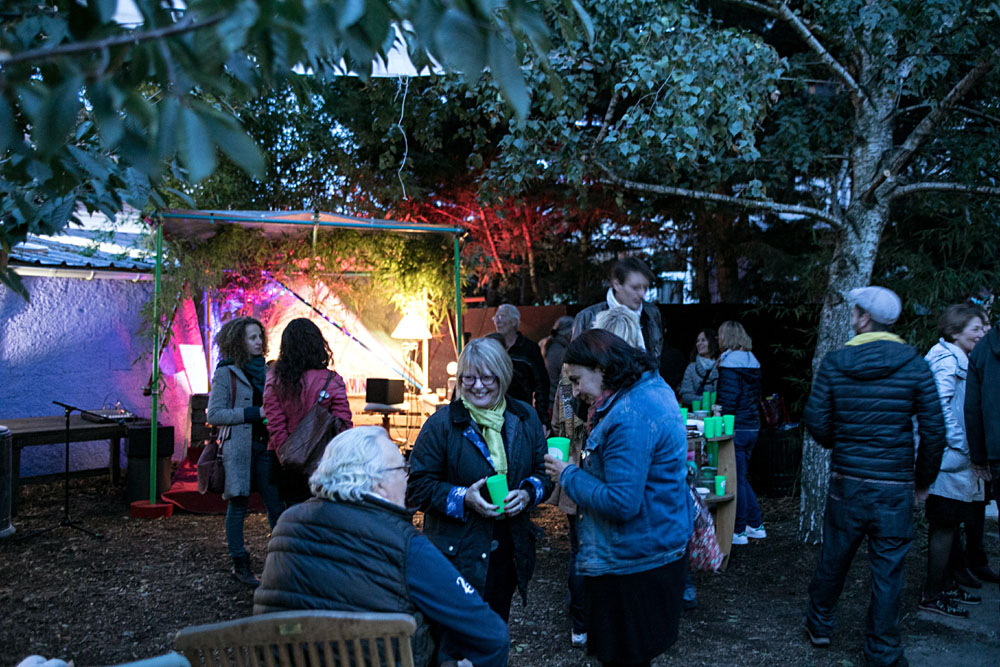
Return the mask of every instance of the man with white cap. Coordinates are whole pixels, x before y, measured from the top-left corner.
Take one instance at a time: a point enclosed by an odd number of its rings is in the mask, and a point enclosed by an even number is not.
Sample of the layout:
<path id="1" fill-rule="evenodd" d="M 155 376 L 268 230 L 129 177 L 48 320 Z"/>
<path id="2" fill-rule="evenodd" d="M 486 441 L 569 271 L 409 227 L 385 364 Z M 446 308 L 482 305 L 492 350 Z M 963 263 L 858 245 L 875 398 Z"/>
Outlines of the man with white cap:
<path id="1" fill-rule="evenodd" d="M 867 537 L 872 582 L 864 651 L 868 665 L 906 665 L 898 627 L 904 560 L 913 539 L 913 511 L 915 496 L 923 498 L 938 472 L 945 443 L 945 426 L 933 375 L 920 353 L 889 330 L 901 313 L 900 297 L 886 288 L 871 286 L 850 291 L 851 325 L 855 335 L 843 348 L 826 354 L 816 374 L 804 416 L 807 429 L 819 444 L 831 450 L 829 490 L 824 521 L 824 540 L 814 577 L 810 585 L 805 628 L 814 647 L 830 646 L 835 607 L 854 556 L 863 539 Z M 920 440 L 916 453 L 912 425 L 912 418 L 916 416 Z"/>

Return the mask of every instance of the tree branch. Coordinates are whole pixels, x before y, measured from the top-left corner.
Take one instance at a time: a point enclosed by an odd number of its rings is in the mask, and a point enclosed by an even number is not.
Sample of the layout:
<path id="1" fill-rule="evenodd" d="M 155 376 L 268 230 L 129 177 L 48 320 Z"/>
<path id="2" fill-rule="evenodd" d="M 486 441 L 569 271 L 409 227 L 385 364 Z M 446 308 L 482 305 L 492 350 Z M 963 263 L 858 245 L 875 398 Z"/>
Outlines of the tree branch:
<path id="1" fill-rule="evenodd" d="M 851 75 L 818 40 L 815 35 L 810 29 L 784 2 L 779 3 L 771 2 L 773 7 L 778 16 L 787 22 L 790 26 L 805 42 L 808 46 L 846 87 L 856 101 L 865 101 L 868 96 Z"/>
<path id="2" fill-rule="evenodd" d="M 173 25 L 157 29 L 126 34 L 95 41 L 70 43 L 48 48 L 35 49 L 11 55 L 0 53 L 0 66 L 6 67 L 28 61 L 34 63 L 60 57 L 104 50 L 113 47 L 160 39 L 213 26 L 225 19 L 226 13 L 220 13 L 201 22 L 196 22 L 194 16 L 189 14 Z"/>
<path id="3" fill-rule="evenodd" d="M 842 226 L 842 221 L 831 214 L 816 208 L 791 204 L 785 204 L 768 200 L 752 199 L 743 198 L 705 191 L 653 184 L 643 183 L 622 178 L 616 174 L 605 164 L 596 162 L 600 169 L 606 174 L 609 181 L 614 184 L 632 190 L 651 193 L 733 205 L 741 208 L 802 215 L 824 221 L 836 228 Z"/>
<path id="4" fill-rule="evenodd" d="M 1000 187 L 984 186 L 972 186 L 959 183 L 945 182 L 918 182 L 916 183 L 900 186 L 891 192 L 891 197 L 893 199 L 907 195 L 922 192 L 952 192 L 992 196 L 1000 196 Z"/>
<path id="5" fill-rule="evenodd" d="M 600 131 L 593 143 L 591 150 L 596 150 L 607 134 L 609 127 L 618 103 L 621 98 L 620 91 L 615 91 L 605 114 Z"/>
<path id="6" fill-rule="evenodd" d="M 967 106 L 960 105 L 956 105 L 954 109 L 961 111 L 970 115 L 978 117 L 993 123 L 1000 124 L 1000 117 L 989 114 Z"/>
<path id="7" fill-rule="evenodd" d="M 895 178 L 909 162 L 934 129 L 945 116 L 994 66 L 994 62 L 1000 55 L 1000 48 L 996 48 L 990 56 L 982 60 L 959 81 L 936 106 L 926 115 L 905 140 L 901 147 L 892 158 L 887 168 L 883 169 L 879 175 L 860 197 L 861 203 L 871 197 L 879 186 L 888 180 Z"/>

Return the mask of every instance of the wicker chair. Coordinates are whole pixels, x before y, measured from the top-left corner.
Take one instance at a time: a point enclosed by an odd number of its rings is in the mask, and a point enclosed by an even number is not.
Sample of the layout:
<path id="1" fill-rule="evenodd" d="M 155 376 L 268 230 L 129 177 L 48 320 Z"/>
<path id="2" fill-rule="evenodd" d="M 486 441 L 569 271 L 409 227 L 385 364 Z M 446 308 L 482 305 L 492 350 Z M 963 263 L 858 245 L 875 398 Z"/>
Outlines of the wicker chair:
<path id="1" fill-rule="evenodd" d="M 406 614 L 342 612 L 317 610 L 272 613 L 225 622 L 191 627 L 180 630 L 175 639 L 175 648 L 186 656 L 194 667 L 398 667 L 414 667 L 410 638 L 417 628 L 413 617 Z"/>

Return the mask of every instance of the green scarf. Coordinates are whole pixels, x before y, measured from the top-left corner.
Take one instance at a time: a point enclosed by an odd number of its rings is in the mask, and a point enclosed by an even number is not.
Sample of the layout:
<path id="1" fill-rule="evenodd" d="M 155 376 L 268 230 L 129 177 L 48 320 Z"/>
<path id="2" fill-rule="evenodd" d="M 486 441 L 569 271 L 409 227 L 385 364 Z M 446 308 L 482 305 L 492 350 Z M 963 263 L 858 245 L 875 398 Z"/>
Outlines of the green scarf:
<path id="1" fill-rule="evenodd" d="M 855 346 L 882 340 L 901 343 L 906 343 L 903 339 L 893 333 L 887 332 L 869 332 L 867 333 L 859 334 L 846 343 L 847 346 Z"/>
<path id="2" fill-rule="evenodd" d="M 507 460 L 503 444 L 502 432 L 504 425 L 504 413 L 506 409 L 506 401 L 504 397 L 499 404 L 489 409 L 478 408 L 470 403 L 463 396 L 462 402 L 469 412 L 473 419 L 482 429 L 488 450 L 493 461 L 496 473 L 506 475 L 508 471 Z"/>

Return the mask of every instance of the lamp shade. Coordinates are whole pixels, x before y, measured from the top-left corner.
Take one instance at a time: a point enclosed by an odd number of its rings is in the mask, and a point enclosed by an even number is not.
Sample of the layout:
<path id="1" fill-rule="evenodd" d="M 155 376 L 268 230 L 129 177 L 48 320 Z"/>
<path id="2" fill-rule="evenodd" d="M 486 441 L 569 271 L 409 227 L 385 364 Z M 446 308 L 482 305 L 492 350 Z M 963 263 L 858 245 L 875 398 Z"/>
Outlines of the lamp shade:
<path id="1" fill-rule="evenodd" d="M 411 312 L 405 314 L 391 334 L 392 339 L 407 340 L 425 340 L 431 338 L 432 336 L 423 318 Z"/>

